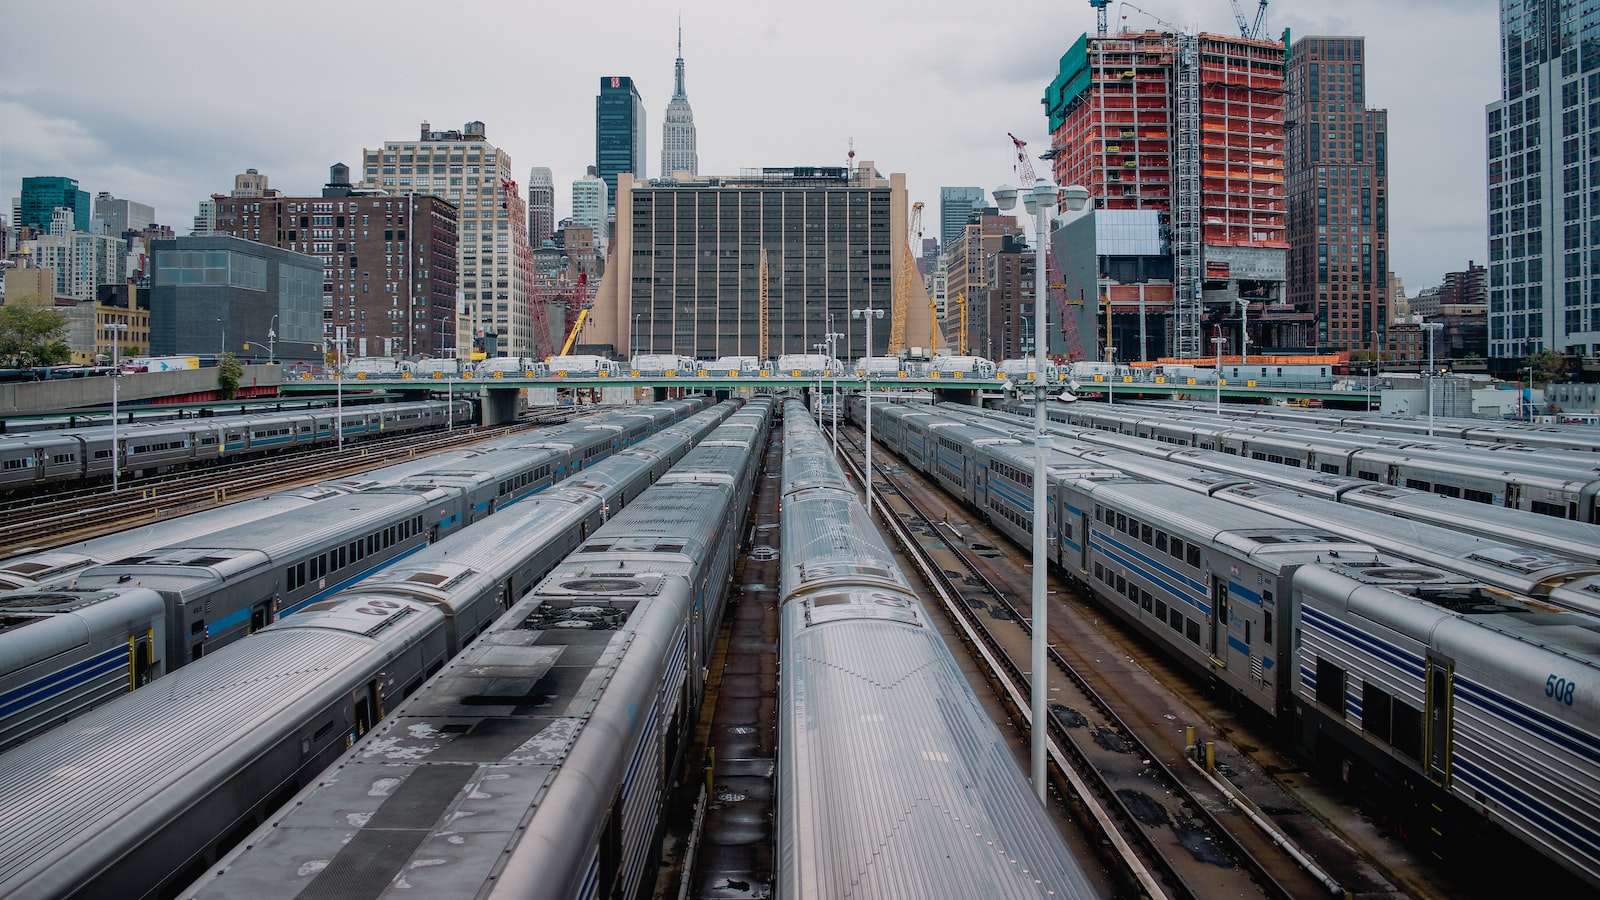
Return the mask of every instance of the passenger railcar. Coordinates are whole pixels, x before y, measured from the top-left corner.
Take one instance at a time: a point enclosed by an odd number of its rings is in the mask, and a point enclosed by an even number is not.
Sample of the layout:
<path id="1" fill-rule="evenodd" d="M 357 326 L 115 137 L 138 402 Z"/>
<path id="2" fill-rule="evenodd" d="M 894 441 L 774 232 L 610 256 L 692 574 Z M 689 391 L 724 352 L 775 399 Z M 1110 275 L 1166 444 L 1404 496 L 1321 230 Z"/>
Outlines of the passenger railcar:
<path id="1" fill-rule="evenodd" d="M 615 502 L 733 411 L 731 403 L 696 417 L 596 467 L 591 478 L 559 486 L 498 517 L 427 548 L 376 580 L 352 588 L 205 658 L 149 688 L 124 696 L 0 758 L 0 872 L 0 895 L 172 895 L 360 737 L 563 556 L 552 548 L 573 548 L 604 520 L 604 503 Z"/>
<path id="2" fill-rule="evenodd" d="M 32 578 L 55 572 L 48 585 L 27 590 L 48 592 L 62 585 L 92 593 L 96 601 L 124 606 L 119 594 L 154 590 L 166 601 L 165 642 L 154 646 L 147 666 L 127 683 L 131 689 L 331 595 L 359 579 L 491 513 L 533 495 L 554 481 L 612 454 L 621 443 L 622 425 L 604 421 L 564 425 L 546 442 L 454 454 L 431 471 L 415 472 L 394 483 L 382 478 L 364 489 L 329 488 L 309 505 L 289 503 L 270 516 L 248 504 L 211 511 L 200 529 L 174 525 L 189 537 L 81 568 L 82 553 L 47 554 L 20 564 Z M 0 709 L 0 726 L 9 741 L 17 741 L 103 701 L 95 681 L 71 664 L 77 645 L 66 631 L 15 627 L 0 633 L 0 679 L 21 678 L 6 662 L 39 654 L 55 660 L 19 684 L 14 702 Z M 92 551 L 128 550 L 138 539 L 120 539 Z M 673 405 L 670 417 L 700 408 L 703 401 Z M 660 413 L 623 414 L 625 422 L 653 421 Z M 146 639 L 142 629 L 124 635 L 129 643 Z"/>
<path id="3" fill-rule="evenodd" d="M 831 454 L 827 440 L 796 402 L 785 415 L 779 651 L 780 657 L 774 897 L 1090 897 L 1096 894 L 969 685 Z"/>
<path id="4" fill-rule="evenodd" d="M 1295 574 L 1296 627 L 1302 639 L 1294 682 L 1303 742 L 1365 790 L 1393 796 L 1392 786 L 1402 781 L 1417 789 L 1416 832 L 1444 843 L 1485 820 L 1507 831 L 1594 886 L 1600 886 L 1600 767 L 1600 632 L 1590 615 L 1555 612 L 1541 604 L 1522 601 L 1479 583 L 1457 583 L 1425 577 L 1423 572 L 1381 574 L 1342 566 L 1315 566 Z"/>
<path id="5" fill-rule="evenodd" d="M 115 428 L 105 425 L 67 431 L 31 432 L 0 435 L 0 492 L 67 486 L 88 480 L 109 479 L 114 464 L 122 475 L 131 477 L 214 463 L 222 459 L 280 451 L 292 447 L 336 442 L 335 410 L 305 410 L 257 412 L 238 416 L 135 423 Z M 420 401 L 347 409 L 343 414 L 343 428 L 346 439 L 426 429 L 474 420 L 473 403 L 459 399 L 449 406 L 446 401 Z"/>
<path id="6" fill-rule="evenodd" d="M 340 761 L 328 776 L 303 792 L 190 890 L 199 897 L 286 897 L 318 895 L 357 878 L 375 895 L 477 896 L 491 889 L 518 897 L 637 896 L 653 875 L 664 802 L 698 711 L 706 673 L 691 658 L 695 632 L 712 632 L 743 529 L 743 515 L 770 423 L 772 401 L 759 398 L 731 418 L 655 485 L 589 537 L 529 594 Z M 392 843 L 395 827 L 407 831 L 403 844 Z"/>

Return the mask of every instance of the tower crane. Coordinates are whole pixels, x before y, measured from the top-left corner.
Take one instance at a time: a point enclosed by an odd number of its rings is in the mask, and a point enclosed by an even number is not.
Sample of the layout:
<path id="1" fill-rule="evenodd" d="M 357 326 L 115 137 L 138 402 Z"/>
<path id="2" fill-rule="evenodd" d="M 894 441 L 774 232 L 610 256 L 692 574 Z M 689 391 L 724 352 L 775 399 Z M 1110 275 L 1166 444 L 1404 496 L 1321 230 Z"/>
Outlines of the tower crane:
<path id="1" fill-rule="evenodd" d="M 955 349 L 955 355 L 961 356 L 966 354 L 967 340 L 967 301 L 963 292 L 958 292 L 955 299 L 959 312 L 958 335 L 957 345 Z"/>
<path id="2" fill-rule="evenodd" d="M 1230 0 L 1242 37 L 1249 39 L 1260 39 L 1264 31 L 1268 0 L 1259 0 L 1255 18 L 1253 24 L 1248 24 L 1238 0 Z"/>
<path id="3" fill-rule="evenodd" d="M 1130 9 L 1145 15 L 1152 19 L 1159 25 L 1165 28 L 1173 34 L 1182 34 L 1184 31 L 1171 23 L 1150 12 L 1124 0 L 1120 5 L 1119 10 L 1125 10 Z M 1126 19 L 1126 14 L 1122 13 L 1122 18 Z"/>
<path id="4" fill-rule="evenodd" d="M 1107 34 L 1107 8 L 1111 0 L 1089 0 L 1089 4 L 1096 10 L 1097 34 L 1103 36 Z"/>
<path id="5" fill-rule="evenodd" d="M 905 333 L 912 292 L 912 281 L 918 276 L 913 246 L 921 237 L 921 215 L 924 204 L 919 201 L 912 204 L 912 212 L 907 231 L 908 237 L 907 244 L 902 247 L 900 272 L 895 281 L 890 340 L 887 349 L 888 355 L 897 355 L 905 348 Z"/>

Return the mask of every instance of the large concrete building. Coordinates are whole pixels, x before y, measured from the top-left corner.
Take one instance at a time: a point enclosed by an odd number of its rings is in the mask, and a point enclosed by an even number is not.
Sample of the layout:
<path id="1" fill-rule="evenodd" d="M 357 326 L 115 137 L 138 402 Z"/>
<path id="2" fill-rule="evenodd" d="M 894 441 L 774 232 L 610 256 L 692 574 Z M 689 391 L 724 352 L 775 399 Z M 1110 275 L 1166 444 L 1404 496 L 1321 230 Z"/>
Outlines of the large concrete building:
<path id="1" fill-rule="evenodd" d="M 661 168 L 662 177 L 669 177 L 675 172 L 685 172 L 691 175 L 698 175 L 697 138 L 693 114 L 685 90 L 685 67 L 682 55 L 681 26 L 678 41 L 678 54 L 675 64 L 675 87 L 664 117 Z"/>
<path id="2" fill-rule="evenodd" d="M 52 219 L 48 232 L 22 242 L 19 251 L 30 259 L 33 266 L 54 271 L 56 276 L 55 297 L 82 301 L 95 299 L 98 285 L 122 283 L 127 278 L 127 244 L 121 237 L 73 230 L 74 214 L 64 206 L 52 210 Z"/>
<path id="3" fill-rule="evenodd" d="M 69 210 L 73 216 L 70 230 L 89 231 L 91 218 L 91 200 L 88 192 L 81 190 L 76 179 L 57 176 L 36 176 L 22 178 L 20 196 L 14 200 L 12 222 L 17 227 L 30 227 L 44 233 L 52 228 L 52 211 L 61 208 Z"/>
<path id="4" fill-rule="evenodd" d="M 1146 212 L 1161 231 L 1170 273 L 1139 266 L 1130 274 L 1150 280 L 1129 283 L 1117 272 L 1099 271 L 1097 296 L 1112 312 L 1112 343 L 1121 359 L 1135 359 L 1152 342 L 1170 356 L 1193 358 L 1208 355 L 1211 333 L 1239 322 L 1239 299 L 1260 308 L 1283 300 L 1287 243 L 1284 184 L 1284 49 L 1282 43 L 1223 35 L 1147 31 L 1080 37 L 1064 55 L 1043 100 L 1050 127 L 1054 178 L 1057 184 L 1082 184 L 1090 190 L 1093 211 Z M 1251 316 L 1254 330 L 1263 319 Z"/>
<path id="5" fill-rule="evenodd" d="M 533 272 L 532 250 L 527 241 L 525 200 L 516 187 L 510 155 L 487 141 L 483 122 L 468 122 L 461 131 L 435 131 L 424 121 L 417 139 L 386 141 L 381 150 L 365 150 L 362 190 L 398 195 L 412 194 L 440 197 L 459 207 L 458 259 L 459 299 L 455 332 L 457 352 L 464 358 L 475 352 L 501 356 L 535 356 L 530 301 Z"/>
<path id="6" fill-rule="evenodd" d="M 611 209 L 615 207 L 619 174 L 629 173 L 638 181 L 646 178 L 646 128 L 644 103 L 634 81 L 629 76 L 607 76 L 600 79 L 600 92 L 596 98 L 596 172 L 607 186 L 611 200 Z"/>
<path id="7" fill-rule="evenodd" d="M 128 232 L 140 232 L 150 227 L 156 221 L 153 206 L 134 201 L 116 198 L 108 192 L 100 192 L 95 195 L 93 206 L 93 218 L 102 221 L 105 225 L 106 234 L 119 238 Z"/>
<path id="8" fill-rule="evenodd" d="M 1305 36 L 1293 42 L 1288 69 L 1288 119 L 1300 124 L 1288 134 L 1289 269 L 1288 300 L 1298 311 L 1314 316 L 1314 332 L 1301 342 L 1330 350 L 1376 352 L 1391 348 L 1388 257 L 1387 111 L 1366 106 L 1365 82 L 1369 71 L 1363 38 L 1348 36 Z"/>
<path id="9" fill-rule="evenodd" d="M 322 360 L 323 259 L 230 236 L 180 237 L 154 243 L 150 315 L 150 352 L 155 355 L 198 355 L 212 357 L 226 351 L 247 356 L 256 345 L 267 345 L 269 331 L 275 331 L 279 360 Z"/>
<path id="10" fill-rule="evenodd" d="M 992 261 L 1006 243 L 1023 235 L 1023 229 L 1012 215 L 1001 215 L 997 208 L 983 206 L 980 199 L 979 205 L 970 210 L 962 228 L 945 247 L 944 332 L 957 353 L 968 352 L 978 353 L 993 344 L 989 331 L 990 325 L 991 291 L 996 289 L 992 279 Z M 961 344 L 963 316 L 965 320 L 965 344 Z"/>
<path id="11" fill-rule="evenodd" d="M 1487 106 L 1489 351 L 1491 357 L 1515 358 L 1548 349 L 1600 356 L 1600 252 L 1590 249 L 1600 245 L 1600 195 L 1594 193 L 1594 166 L 1600 166 L 1600 117 L 1593 106 L 1600 101 L 1600 79 L 1593 73 L 1599 63 L 1600 19 L 1591 10 L 1592 3 L 1575 0 L 1500 0 L 1501 46 L 1500 62 L 1501 98 Z"/>
<path id="12" fill-rule="evenodd" d="M 620 353 L 670 353 L 701 358 L 761 355 L 760 274 L 762 251 L 766 250 L 769 278 L 767 357 L 807 353 L 831 331 L 847 335 L 839 356 L 862 356 L 866 347 L 862 322 L 850 318 L 851 308 L 876 307 L 886 312 L 873 328 L 873 353 L 882 354 L 890 347 L 894 326 L 894 285 L 905 262 L 909 207 L 903 174 L 879 175 L 868 161 L 856 169 L 805 167 L 753 170 L 739 175 L 678 180 L 635 181 L 624 172 L 617 197 L 615 243 L 583 342 L 596 350 Z M 910 300 L 902 308 L 906 347 L 929 347 L 932 335 L 927 294 L 913 271 Z"/>
<path id="13" fill-rule="evenodd" d="M 338 326 L 346 326 L 350 352 L 359 356 L 441 356 L 455 353 L 458 236 L 456 207 L 442 198 L 425 195 L 353 194 L 344 167 L 334 166 L 334 179 L 320 196 L 285 197 L 278 192 L 256 198 L 213 197 L 216 207 L 214 234 L 229 235 L 319 258 L 322 265 L 318 340 L 332 336 Z"/>

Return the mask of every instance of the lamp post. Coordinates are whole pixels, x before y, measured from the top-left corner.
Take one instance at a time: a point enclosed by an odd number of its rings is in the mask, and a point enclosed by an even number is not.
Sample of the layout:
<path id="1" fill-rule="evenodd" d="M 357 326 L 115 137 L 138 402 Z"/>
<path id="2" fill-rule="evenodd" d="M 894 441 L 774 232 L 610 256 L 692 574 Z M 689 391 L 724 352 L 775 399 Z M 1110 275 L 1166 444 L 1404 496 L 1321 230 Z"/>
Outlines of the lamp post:
<path id="1" fill-rule="evenodd" d="M 342 441 L 344 426 L 342 415 L 342 386 L 343 376 L 342 367 L 347 330 L 347 326 L 337 326 L 335 330 L 336 334 L 335 359 L 336 401 L 337 405 L 336 420 L 336 448 L 342 452 Z"/>
<path id="2" fill-rule="evenodd" d="M 120 368 L 120 332 L 124 332 L 130 327 L 126 324 L 107 323 L 103 327 L 111 333 L 112 343 L 112 446 L 112 489 L 114 494 L 119 491 L 120 460 L 119 423 L 119 389 L 121 373 Z"/>
<path id="3" fill-rule="evenodd" d="M 1372 330 L 1374 363 L 1372 374 L 1369 378 L 1368 393 L 1368 411 L 1371 412 L 1375 380 L 1381 373 L 1381 346 L 1379 342 L 1380 331 Z"/>
<path id="4" fill-rule="evenodd" d="M 221 357 L 226 351 L 226 330 L 224 322 L 222 318 L 219 317 L 215 319 L 219 327 L 219 350 L 217 357 L 219 361 Z"/>
<path id="5" fill-rule="evenodd" d="M 1107 359 L 1111 364 L 1112 368 L 1107 377 L 1107 387 L 1108 385 L 1107 397 L 1108 405 L 1114 405 L 1114 384 L 1117 376 L 1116 369 L 1116 365 L 1114 360 L 1115 348 L 1109 344 L 1106 347 L 1106 353 Z"/>
<path id="6" fill-rule="evenodd" d="M 838 361 L 836 357 L 836 343 L 845 335 L 829 331 L 827 335 L 829 364 L 833 372 L 831 398 L 832 435 L 833 451 L 836 457 L 838 452 L 837 434 L 838 414 Z M 832 313 L 828 314 L 830 329 L 832 324 Z"/>
<path id="7" fill-rule="evenodd" d="M 639 320 L 643 314 L 636 313 L 633 317 L 633 334 L 630 346 L 630 352 L 632 356 L 638 356 L 638 334 Z"/>
<path id="8" fill-rule="evenodd" d="M 1426 382 L 1428 393 L 1428 434 L 1431 439 L 1434 435 L 1434 403 L 1435 353 L 1434 345 L 1436 332 L 1443 327 L 1443 323 L 1431 322 L 1422 323 L 1421 327 L 1429 334 L 1428 344 L 1429 356 L 1428 376 Z"/>
<path id="9" fill-rule="evenodd" d="M 1222 347 L 1227 339 L 1217 334 L 1211 340 L 1216 350 L 1216 361 L 1215 384 L 1216 398 L 1215 402 L 1217 415 L 1221 414 L 1220 402 L 1222 379 Z"/>
<path id="10" fill-rule="evenodd" d="M 275 350 L 275 341 L 276 337 L 275 326 L 279 314 L 273 314 L 267 334 L 269 347 L 269 363 L 276 363 Z"/>
<path id="11" fill-rule="evenodd" d="M 819 429 L 823 424 L 822 401 L 823 389 L 823 373 L 828 367 L 825 355 L 828 346 L 825 341 L 811 345 L 814 351 L 818 356 L 824 356 L 824 362 L 818 370 L 817 381 L 816 408 L 815 413 Z"/>
<path id="12" fill-rule="evenodd" d="M 871 458 L 872 448 L 872 427 L 870 381 L 870 363 L 872 347 L 872 321 L 883 317 L 884 313 L 883 309 L 870 307 L 851 309 L 852 318 L 864 319 L 865 323 L 866 350 L 865 354 L 866 366 L 864 371 L 865 423 L 865 470 L 866 510 L 870 522 L 872 512 L 872 497 L 871 492 L 872 470 Z"/>
<path id="13" fill-rule="evenodd" d="M 1241 311 L 1241 365 L 1248 365 L 1248 347 L 1249 343 L 1247 317 L 1249 302 L 1246 298 L 1236 298 Z"/>
<path id="14" fill-rule="evenodd" d="M 1047 587 L 1049 515 L 1048 511 L 1047 472 L 1050 442 L 1046 424 L 1047 303 L 1046 298 L 1047 264 L 1047 227 L 1051 212 L 1058 205 L 1069 211 L 1082 210 L 1088 198 L 1088 189 L 1076 185 L 1060 188 L 1044 179 L 1022 191 L 1025 208 L 1035 219 L 1034 349 L 1035 353 L 1034 391 L 1035 395 L 1035 464 L 1033 476 L 1032 570 L 1031 701 L 1032 730 L 1031 771 L 1036 795 L 1042 804 L 1046 799 L 1045 734 L 1048 671 L 1047 664 Z M 1004 185 L 993 192 L 998 208 L 1010 211 L 1015 205 L 1020 189 Z"/>

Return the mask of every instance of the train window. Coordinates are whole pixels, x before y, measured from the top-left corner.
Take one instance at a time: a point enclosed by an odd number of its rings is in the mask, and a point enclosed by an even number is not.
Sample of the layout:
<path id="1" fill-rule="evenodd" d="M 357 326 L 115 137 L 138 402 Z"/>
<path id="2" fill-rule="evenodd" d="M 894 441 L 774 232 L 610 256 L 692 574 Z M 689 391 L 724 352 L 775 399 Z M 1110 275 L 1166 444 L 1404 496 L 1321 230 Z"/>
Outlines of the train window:
<path id="1" fill-rule="evenodd" d="M 1116 583 L 1115 588 L 1118 594 L 1125 594 L 1127 589 L 1127 583 L 1125 577 L 1119 573 L 1116 577 Z"/>
<path id="2" fill-rule="evenodd" d="M 1157 550 L 1162 552 L 1166 552 L 1168 548 L 1168 537 L 1166 533 L 1158 530 L 1155 534 L 1155 540 L 1154 545 Z"/>
<path id="3" fill-rule="evenodd" d="M 1147 612 L 1151 610 L 1152 606 L 1152 595 L 1147 591 L 1141 589 L 1140 594 L 1140 604 L 1143 610 Z"/>
<path id="4" fill-rule="evenodd" d="M 1197 645 L 1200 643 L 1200 631 L 1198 622 L 1191 619 L 1185 619 L 1186 627 L 1185 635 L 1191 642 Z"/>
<path id="5" fill-rule="evenodd" d="M 1153 529 L 1149 524 L 1141 524 L 1141 539 L 1143 543 L 1148 544 L 1152 543 Z"/>
<path id="6" fill-rule="evenodd" d="M 1199 568 L 1201 564 L 1200 554 L 1200 550 L 1197 545 L 1191 544 L 1186 547 L 1186 561 L 1189 566 Z"/>
<path id="7" fill-rule="evenodd" d="M 1381 482 L 1383 480 L 1377 472 L 1359 471 L 1355 474 L 1361 479 L 1376 482 Z"/>
<path id="8" fill-rule="evenodd" d="M 1390 718 L 1391 743 L 1394 748 L 1410 758 L 1420 762 L 1423 730 L 1423 717 L 1420 711 L 1399 700 L 1392 700 Z"/>
<path id="9" fill-rule="evenodd" d="M 191 625 L 191 636 L 194 636 L 202 634 L 205 628 L 205 619 L 196 619 Z"/>
<path id="10" fill-rule="evenodd" d="M 1168 625 L 1174 630 L 1181 632 L 1184 618 L 1179 609 L 1174 607 L 1169 609 Z"/>
<path id="11" fill-rule="evenodd" d="M 1164 600 L 1156 599 L 1154 602 L 1154 613 L 1156 618 L 1164 621 L 1168 613 L 1168 608 Z"/>
<path id="12" fill-rule="evenodd" d="M 1252 643 L 1252 631 L 1253 621 L 1246 619 L 1244 622 L 1244 643 L 1248 648 Z"/>
<path id="13" fill-rule="evenodd" d="M 1489 492 L 1481 491 L 1470 489 L 1463 489 L 1461 498 L 1469 501 L 1487 504 L 1493 504 L 1494 500 L 1493 495 Z"/>
<path id="14" fill-rule="evenodd" d="M 1456 486 L 1435 483 L 1434 492 L 1442 496 L 1457 498 L 1461 497 L 1462 489 Z"/>
<path id="15" fill-rule="evenodd" d="M 1417 479 L 1411 479 L 1409 478 L 1405 480 L 1405 487 L 1422 491 L 1429 491 L 1433 488 L 1430 482 Z"/>
<path id="16" fill-rule="evenodd" d="M 1181 560 L 1183 556 L 1184 545 L 1182 540 L 1174 536 L 1170 541 L 1170 547 L 1169 552 L 1172 557 Z"/>
<path id="17" fill-rule="evenodd" d="M 1116 527 L 1118 531 L 1126 533 L 1127 529 L 1127 518 L 1125 514 L 1118 513 L 1116 517 Z"/>
<path id="18" fill-rule="evenodd" d="M 191 649 L 191 661 L 200 659 L 204 653 L 204 648 L 202 644 L 194 644 Z"/>
<path id="19" fill-rule="evenodd" d="M 1270 644 L 1272 640 L 1273 628 L 1273 613 L 1270 611 L 1264 611 L 1264 631 Z M 1264 593 L 1264 598 L 1270 601 L 1270 596 Z"/>
<path id="20" fill-rule="evenodd" d="M 1561 504 L 1532 500 L 1529 509 L 1537 514 L 1561 518 L 1566 518 L 1566 510 Z"/>
<path id="21" fill-rule="evenodd" d="M 1368 734 L 1387 743 L 1392 739 L 1391 721 L 1392 697 L 1386 692 L 1375 686 L 1370 681 L 1363 684 L 1363 697 L 1362 720 L 1363 730 Z"/>
<path id="22" fill-rule="evenodd" d="M 1319 468 L 1322 473 L 1331 474 L 1340 474 L 1340 468 L 1334 464 L 1322 463 Z"/>
<path id="23" fill-rule="evenodd" d="M 1104 581 L 1104 572 L 1103 565 L 1097 561 L 1094 565 L 1094 575 L 1097 581 L 1098 580 Z"/>
<path id="24" fill-rule="evenodd" d="M 1104 521 L 1104 508 L 1097 504 L 1095 507 L 1094 514 L 1096 521 Z"/>
<path id="25" fill-rule="evenodd" d="M 1316 693 L 1317 703 L 1337 712 L 1342 719 L 1345 711 L 1346 674 L 1343 669 L 1326 659 L 1319 658 L 1317 662 Z"/>
<path id="26" fill-rule="evenodd" d="M 343 546 L 336 549 L 337 557 L 336 569 L 343 569 L 347 564 L 347 547 Z"/>
<path id="27" fill-rule="evenodd" d="M 1137 538 L 1140 532 L 1140 524 L 1138 520 L 1130 516 L 1127 521 L 1127 527 L 1126 532 L 1132 537 Z"/>

